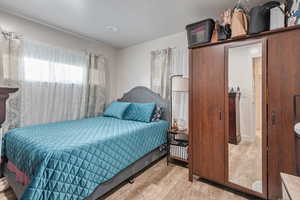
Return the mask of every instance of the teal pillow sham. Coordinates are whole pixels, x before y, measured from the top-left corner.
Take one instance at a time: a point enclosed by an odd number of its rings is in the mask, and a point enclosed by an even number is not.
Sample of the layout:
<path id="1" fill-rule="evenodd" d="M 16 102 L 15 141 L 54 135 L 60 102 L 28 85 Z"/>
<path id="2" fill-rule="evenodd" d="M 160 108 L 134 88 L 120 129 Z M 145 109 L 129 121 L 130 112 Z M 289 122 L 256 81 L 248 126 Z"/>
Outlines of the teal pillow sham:
<path id="1" fill-rule="evenodd" d="M 103 115 L 107 117 L 112 117 L 120 119 L 123 119 L 123 117 L 127 109 L 131 104 L 132 103 L 124 102 L 113 101 L 106 109 Z"/>
<path id="2" fill-rule="evenodd" d="M 155 103 L 131 103 L 131 104 L 126 111 L 124 115 L 124 119 L 129 120 L 145 122 L 151 122 L 151 121 L 156 105 Z"/>

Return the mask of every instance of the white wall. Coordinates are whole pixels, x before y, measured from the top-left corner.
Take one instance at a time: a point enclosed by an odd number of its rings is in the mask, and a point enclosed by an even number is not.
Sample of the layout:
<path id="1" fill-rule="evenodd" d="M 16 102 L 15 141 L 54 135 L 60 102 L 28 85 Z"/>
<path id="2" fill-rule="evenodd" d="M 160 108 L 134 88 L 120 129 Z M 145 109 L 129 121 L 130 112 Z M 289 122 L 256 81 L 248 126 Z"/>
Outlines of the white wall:
<path id="1" fill-rule="evenodd" d="M 117 74 L 116 72 L 117 80 L 117 90 L 116 94 L 119 97 L 125 92 L 136 86 L 143 86 L 150 87 L 150 52 L 154 50 L 163 49 L 170 47 L 187 48 L 187 40 L 185 32 L 181 32 L 176 34 L 143 43 L 137 45 L 122 49 L 117 52 Z"/>
<path id="2" fill-rule="evenodd" d="M 43 25 L 34 22 L 0 11 L 0 26 L 6 31 L 15 32 L 22 35 L 24 39 L 34 40 L 50 44 L 50 45 L 57 46 L 69 49 L 92 52 L 96 54 L 102 55 L 106 57 L 108 62 L 108 71 L 109 75 L 108 79 L 108 89 L 109 93 L 107 99 L 109 101 L 115 98 L 116 85 L 115 84 L 115 71 L 116 49 L 112 47 L 101 42 L 82 37 L 77 36 Z"/>

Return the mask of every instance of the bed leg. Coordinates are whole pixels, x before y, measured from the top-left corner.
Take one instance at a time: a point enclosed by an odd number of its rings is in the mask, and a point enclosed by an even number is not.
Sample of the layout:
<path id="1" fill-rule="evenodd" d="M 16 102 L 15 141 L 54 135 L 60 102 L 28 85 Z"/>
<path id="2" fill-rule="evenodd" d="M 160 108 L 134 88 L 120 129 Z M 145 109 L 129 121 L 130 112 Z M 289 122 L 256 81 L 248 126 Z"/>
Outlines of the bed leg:
<path id="1" fill-rule="evenodd" d="M 135 178 L 133 177 L 131 178 L 129 178 L 128 181 L 131 185 L 132 184 L 135 182 Z"/>

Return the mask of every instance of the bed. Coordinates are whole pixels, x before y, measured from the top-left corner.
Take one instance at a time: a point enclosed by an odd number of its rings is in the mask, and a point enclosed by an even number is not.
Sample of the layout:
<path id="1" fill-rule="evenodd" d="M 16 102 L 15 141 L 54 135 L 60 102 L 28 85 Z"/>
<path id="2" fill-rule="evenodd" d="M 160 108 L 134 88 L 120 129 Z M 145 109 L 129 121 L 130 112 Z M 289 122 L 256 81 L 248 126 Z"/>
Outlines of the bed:
<path id="1" fill-rule="evenodd" d="M 119 101 L 137 102 L 141 103 L 154 102 L 163 109 L 162 121 L 148 123 L 126 120 L 122 120 L 114 118 L 101 116 L 87 119 L 45 124 L 17 129 L 10 131 L 4 138 L 4 152 L 7 161 L 4 166 L 4 174 L 7 178 L 9 183 L 17 195 L 21 199 L 98 199 L 124 181 L 127 180 L 166 154 L 165 144 L 167 139 L 166 132 L 169 125 L 168 118 L 169 103 L 148 89 L 143 87 L 137 87 L 125 94 Z M 30 181 L 28 185 L 23 185 L 17 182 L 15 174 L 8 168 L 8 163 L 12 163 L 19 170 L 23 172 L 29 177 Z"/>

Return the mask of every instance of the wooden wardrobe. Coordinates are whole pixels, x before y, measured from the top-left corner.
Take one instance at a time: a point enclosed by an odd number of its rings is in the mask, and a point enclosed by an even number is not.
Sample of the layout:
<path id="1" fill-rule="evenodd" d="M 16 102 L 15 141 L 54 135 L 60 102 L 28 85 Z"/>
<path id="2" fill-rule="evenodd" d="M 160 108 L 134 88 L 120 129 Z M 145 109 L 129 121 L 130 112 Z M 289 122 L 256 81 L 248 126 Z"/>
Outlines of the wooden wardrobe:
<path id="1" fill-rule="evenodd" d="M 236 190 L 266 199 L 278 199 L 282 197 L 280 172 L 296 175 L 296 163 L 294 121 L 294 106 L 293 102 L 294 96 L 300 94 L 300 26 L 296 26 L 262 33 L 257 35 L 244 37 L 225 41 L 201 45 L 190 49 L 190 72 L 189 115 L 190 142 L 189 155 L 189 175 L 191 182 L 194 176 L 227 186 Z M 230 173 L 235 174 L 230 170 L 229 161 L 230 149 L 241 148 L 237 145 L 244 144 L 243 136 L 240 144 L 228 144 L 229 133 L 229 99 L 228 95 L 229 83 L 229 54 L 233 55 L 236 52 L 231 49 L 255 44 L 260 45 L 261 49 L 261 104 L 261 126 L 259 130 L 261 142 L 260 144 L 261 160 L 259 167 L 261 167 L 261 180 L 255 182 L 249 187 L 242 186 L 229 180 Z M 253 98 L 241 91 L 241 105 L 247 97 Z M 257 122 L 253 129 L 257 134 Z M 243 164 L 235 162 L 237 168 Z M 259 187 L 263 189 L 254 189 Z"/>

